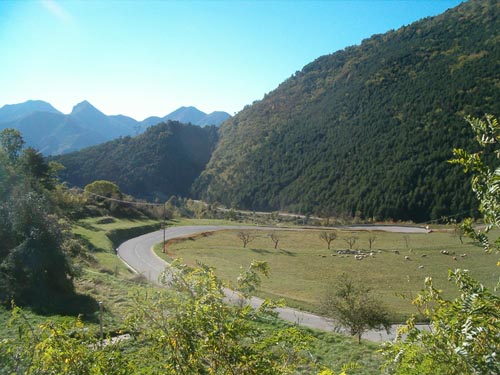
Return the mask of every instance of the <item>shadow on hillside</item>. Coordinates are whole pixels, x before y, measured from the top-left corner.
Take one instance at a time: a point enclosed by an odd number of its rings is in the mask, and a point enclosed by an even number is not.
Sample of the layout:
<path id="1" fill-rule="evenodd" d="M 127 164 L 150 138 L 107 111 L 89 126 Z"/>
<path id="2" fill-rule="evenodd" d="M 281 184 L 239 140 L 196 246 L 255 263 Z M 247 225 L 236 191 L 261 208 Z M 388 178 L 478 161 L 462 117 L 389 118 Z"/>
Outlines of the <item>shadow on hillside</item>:
<path id="1" fill-rule="evenodd" d="M 102 229 L 94 226 L 94 224 L 83 222 L 79 222 L 78 225 L 79 226 L 83 228 L 91 231 L 96 232 L 105 231 Z"/>
<path id="2" fill-rule="evenodd" d="M 106 250 L 102 248 L 94 246 L 94 245 L 86 236 L 77 234 L 75 236 L 78 238 L 91 253 L 94 252 L 106 252 Z"/>
<path id="3" fill-rule="evenodd" d="M 37 291 L 31 293 L 24 298 L 25 303 L 20 304 L 21 307 L 28 307 L 34 312 L 41 315 L 51 315 L 80 316 L 82 320 L 92 322 L 97 321 L 97 314 L 95 314 L 99 308 L 98 302 L 90 296 L 74 293 L 65 294 L 52 292 L 43 292 Z"/>

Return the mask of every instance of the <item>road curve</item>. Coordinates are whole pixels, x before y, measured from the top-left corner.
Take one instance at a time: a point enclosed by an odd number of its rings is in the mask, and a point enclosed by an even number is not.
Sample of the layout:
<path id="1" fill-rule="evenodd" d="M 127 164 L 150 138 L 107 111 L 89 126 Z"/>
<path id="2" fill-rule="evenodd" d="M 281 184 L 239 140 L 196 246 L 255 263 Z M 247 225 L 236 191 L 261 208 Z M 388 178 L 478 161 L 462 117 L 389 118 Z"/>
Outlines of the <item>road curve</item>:
<path id="1" fill-rule="evenodd" d="M 153 246 L 163 241 L 164 230 L 159 230 L 129 240 L 121 244 L 117 250 L 117 255 L 134 271 L 145 276 L 149 280 L 154 283 L 158 283 L 160 275 L 168 265 L 165 261 L 156 255 L 153 251 Z M 286 307 L 277 309 L 280 318 L 303 326 L 322 330 L 331 331 L 335 329 L 334 325 L 331 319 L 298 310 Z M 198 233 L 228 229 L 236 230 L 241 229 L 264 230 L 302 230 L 298 229 L 267 227 L 243 226 L 210 226 L 207 225 L 203 226 L 188 226 L 172 227 L 165 230 L 165 241 Z M 414 227 L 392 226 L 348 226 L 341 229 L 356 230 L 385 230 L 394 232 L 409 233 L 427 233 L 426 229 Z M 368 331 L 363 336 L 365 339 L 378 342 L 394 339 L 397 326 L 393 326 L 389 335 L 384 331 Z M 262 303 L 262 299 L 254 297 L 249 301 L 252 306 L 257 307 Z M 237 298 L 232 290 L 226 289 L 225 291 L 229 300 L 233 300 Z"/>

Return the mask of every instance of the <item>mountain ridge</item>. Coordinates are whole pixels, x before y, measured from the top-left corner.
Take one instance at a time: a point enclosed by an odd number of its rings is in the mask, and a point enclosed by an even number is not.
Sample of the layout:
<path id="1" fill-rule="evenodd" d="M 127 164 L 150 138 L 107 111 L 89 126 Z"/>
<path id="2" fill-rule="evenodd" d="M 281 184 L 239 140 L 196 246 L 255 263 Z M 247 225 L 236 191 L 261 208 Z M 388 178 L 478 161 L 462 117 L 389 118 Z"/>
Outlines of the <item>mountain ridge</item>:
<path id="1" fill-rule="evenodd" d="M 177 121 L 168 120 L 159 124 L 151 126 L 143 133 L 133 137 L 128 136 L 120 138 L 74 152 L 49 158 L 64 165 L 65 169 L 60 174 L 61 178 L 70 184 L 82 187 L 95 180 L 105 179 L 116 183 L 123 192 L 140 198 L 153 199 L 157 198 L 166 200 L 172 195 L 187 195 L 194 179 L 198 177 L 208 161 L 218 139 L 216 126 L 201 127 L 190 124 L 183 124 Z"/>
<path id="2" fill-rule="evenodd" d="M 34 112 L 43 112 L 62 113 L 55 109 L 50 103 L 40 100 L 29 100 L 25 102 L 17 104 L 7 104 L 0 108 L 0 122 L 5 122 L 12 121 L 27 114 Z"/>
<path id="3" fill-rule="evenodd" d="M 453 148 L 471 146 L 472 135 L 463 119 L 465 115 L 480 116 L 485 113 L 500 113 L 500 91 L 498 87 L 500 52 L 500 3 L 489 0 L 474 0 L 462 4 L 438 16 L 421 20 L 410 25 L 365 39 L 361 44 L 321 57 L 306 65 L 268 94 L 227 121 L 220 127 L 220 141 L 204 171 L 192 187 L 194 195 L 209 202 L 220 202 L 227 206 L 258 210 L 285 210 L 377 220 L 382 219 L 425 221 L 459 213 L 473 214 L 476 206 L 467 177 L 447 163 Z"/>
<path id="4" fill-rule="evenodd" d="M 136 135 L 145 131 L 148 127 L 172 119 L 177 121 L 178 114 L 182 114 L 182 122 L 192 123 L 199 126 L 218 125 L 231 116 L 225 112 L 214 112 L 208 115 L 194 107 L 183 107 L 163 117 L 152 116 L 140 121 L 124 115 L 106 115 L 86 100 L 76 104 L 69 114 L 64 114 L 57 110 L 49 103 L 39 100 L 30 100 L 23 103 L 5 105 L 0 108 L 0 130 L 7 128 L 14 128 L 21 131 L 28 145 L 41 151 L 44 155 L 67 153 L 124 136 Z M 41 134 L 39 130 L 41 127 L 45 131 Z M 50 113 L 55 116 L 49 116 L 45 114 Z"/>

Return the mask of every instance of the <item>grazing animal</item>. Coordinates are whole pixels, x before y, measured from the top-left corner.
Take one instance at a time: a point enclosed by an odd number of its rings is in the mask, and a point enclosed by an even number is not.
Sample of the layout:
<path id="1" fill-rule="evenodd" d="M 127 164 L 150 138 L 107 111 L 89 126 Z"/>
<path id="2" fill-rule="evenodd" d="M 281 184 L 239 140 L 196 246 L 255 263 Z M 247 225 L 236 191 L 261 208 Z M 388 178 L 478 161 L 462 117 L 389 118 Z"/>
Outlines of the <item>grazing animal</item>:
<path id="1" fill-rule="evenodd" d="M 410 260 L 410 257 L 409 256 L 405 256 L 405 260 Z"/>
<path id="2" fill-rule="evenodd" d="M 425 266 L 421 265 L 420 264 L 419 269 L 423 269 L 424 267 Z"/>

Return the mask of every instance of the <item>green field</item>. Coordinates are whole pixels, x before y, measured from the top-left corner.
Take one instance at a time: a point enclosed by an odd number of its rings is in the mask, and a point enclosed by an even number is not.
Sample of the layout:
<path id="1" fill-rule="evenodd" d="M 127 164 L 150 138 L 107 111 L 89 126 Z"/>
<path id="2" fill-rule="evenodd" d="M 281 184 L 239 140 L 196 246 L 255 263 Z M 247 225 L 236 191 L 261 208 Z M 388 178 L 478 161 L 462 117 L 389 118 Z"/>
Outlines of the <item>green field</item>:
<path id="1" fill-rule="evenodd" d="M 468 269 L 473 276 L 492 289 L 498 281 L 497 254 L 487 254 L 469 239 L 464 239 L 464 245 L 450 230 L 441 230 L 426 234 L 406 234 L 382 232 L 350 231 L 336 230 L 337 238 L 331 243 L 331 250 L 327 250 L 327 244 L 318 237 L 322 230 L 292 231 L 277 231 L 280 240 L 278 248 L 274 250 L 274 245 L 269 236 L 272 230 L 266 231 L 254 230 L 249 232 L 256 238 L 244 248 L 241 241 L 237 236 L 238 231 L 226 230 L 203 237 L 192 237 L 184 241 L 171 244 L 168 248 L 169 258 L 180 258 L 189 265 L 195 265 L 198 261 L 216 268 L 218 275 L 230 285 L 234 283 L 242 267 L 247 267 L 253 259 L 268 261 L 271 271 L 270 279 L 265 279 L 257 295 L 276 298 L 285 298 L 288 304 L 309 311 L 320 312 L 320 301 L 339 275 L 346 273 L 370 287 L 389 309 L 394 320 L 399 322 L 416 311 L 409 301 L 423 286 L 425 277 L 432 276 L 436 287 L 443 290 L 449 298 L 457 294 L 447 279 L 448 270 L 457 268 Z M 350 248 L 345 239 L 353 236 L 358 237 L 352 249 L 369 251 L 369 236 L 376 236 L 372 251 L 374 255 L 358 261 L 353 255 L 339 255 L 336 251 Z M 451 255 L 442 255 L 441 250 L 447 250 Z"/>
<path id="2" fill-rule="evenodd" d="M 124 320 L 130 310 L 134 307 L 133 295 L 137 293 L 151 293 L 155 286 L 146 282 L 124 266 L 113 250 L 113 243 L 110 238 L 114 230 L 133 230 L 158 224 L 158 221 L 146 220 L 114 219 L 106 224 L 106 218 L 88 218 L 74 223 L 73 232 L 81 236 L 88 244 L 91 250 L 90 255 L 96 260 L 91 264 L 83 265 L 80 276 L 74 281 L 78 293 L 91 296 L 97 301 L 102 301 L 104 305 L 104 330 L 109 333 L 121 330 L 124 326 Z M 377 350 L 380 345 L 364 341 L 358 346 L 352 338 L 332 333 L 308 330 L 312 337 L 312 354 L 320 363 L 338 370 L 344 363 L 355 362 L 359 363 L 362 367 L 349 373 L 353 375 L 364 375 L 378 373 L 381 362 L 381 357 Z M 42 315 L 35 314 L 27 308 L 24 312 L 28 320 L 35 326 L 49 320 L 53 322 L 70 321 L 74 320 L 76 316 Z M 132 340 L 121 343 L 122 349 L 132 356 L 137 363 L 142 363 L 146 366 L 151 365 L 153 359 L 140 357 L 140 347 L 143 343 Z M 0 307 L 0 337 L 6 337 L 16 334 L 15 330 L 7 324 L 11 313 L 3 307 Z M 225 225 L 238 223 L 216 220 L 199 220 L 184 219 L 169 223 L 173 225 Z M 86 327 L 97 333 L 99 328 L 97 311 L 94 316 L 85 319 Z M 263 325 L 263 329 L 274 329 L 288 323 L 280 321 Z"/>

